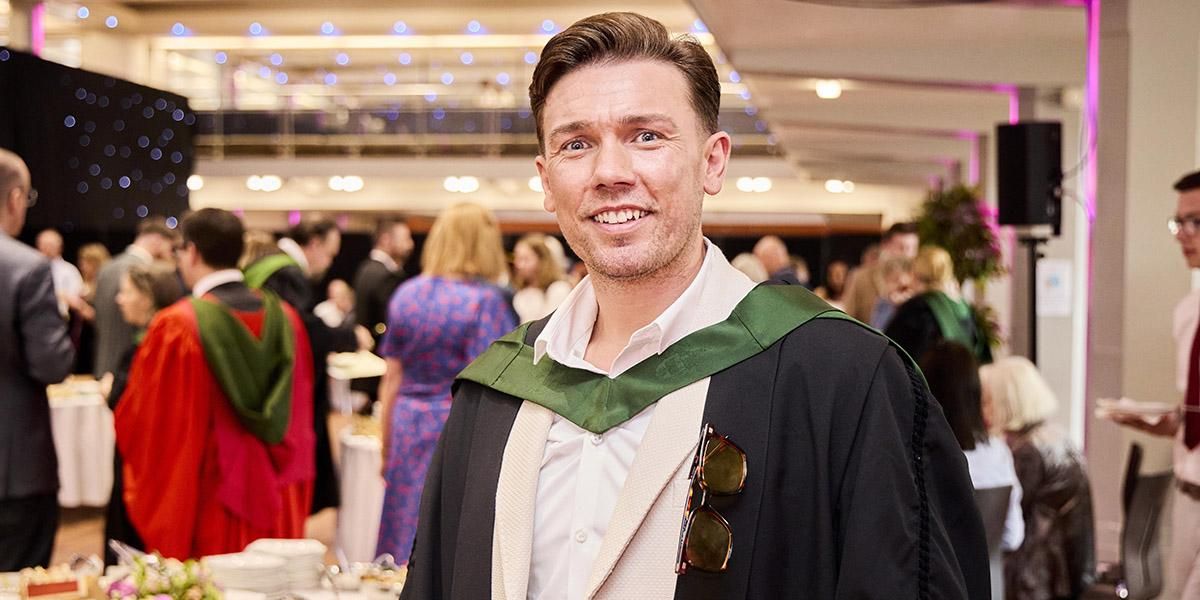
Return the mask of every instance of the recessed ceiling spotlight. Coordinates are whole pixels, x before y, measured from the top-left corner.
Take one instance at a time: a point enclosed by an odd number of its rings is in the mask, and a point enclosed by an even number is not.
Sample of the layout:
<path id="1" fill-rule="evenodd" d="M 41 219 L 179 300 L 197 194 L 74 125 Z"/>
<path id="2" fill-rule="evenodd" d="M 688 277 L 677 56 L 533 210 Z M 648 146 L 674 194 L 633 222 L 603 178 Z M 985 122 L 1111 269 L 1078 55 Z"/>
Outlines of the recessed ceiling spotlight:
<path id="1" fill-rule="evenodd" d="M 341 52 L 336 55 L 335 60 L 337 64 L 341 66 L 347 66 L 350 62 L 350 58 L 347 53 Z"/>
<path id="2" fill-rule="evenodd" d="M 750 177 L 739 177 L 736 181 L 736 186 L 738 190 L 742 192 L 749 193 L 753 191 L 753 179 Z"/>
<path id="3" fill-rule="evenodd" d="M 770 191 L 773 186 L 772 180 L 768 177 L 763 177 L 754 177 L 751 183 L 753 191 L 757 193 L 764 193 Z"/>
<path id="4" fill-rule="evenodd" d="M 119 22 L 116 16 L 108 16 L 105 21 L 105 25 L 110 29 L 114 29 L 118 27 Z"/>
<path id="5" fill-rule="evenodd" d="M 281 54 L 277 53 L 272 53 L 269 57 L 269 61 L 272 65 L 276 66 L 280 66 L 283 64 L 284 60 Z"/>
<path id="6" fill-rule="evenodd" d="M 538 54 L 533 51 L 527 51 L 524 56 L 524 63 L 532 65 L 538 62 Z"/>
<path id="7" fill-rule="evenodd" d="M 267 32 L 262 25 L 258 22 L 253 22 L 249 25 L 248 30 L 249 34 L 253 36 L 259 36 L 263 35 Z"/>
<path id="8" fill-rule="evenodd" d="M 855 189 L 855 185 L 853 181 L 847 180 L 842 181 L 843 193 L 852 193 Z"/>
<path id="9" fill-rule="evenodd" d="M 545 33 L 553 33 L 557 30 L 557 26 L 555 22 L 551 19 L 547 19 L 542 22 L 541 26 L 541 30 Z"/>
<path id="10" fill-rule="evenodd" d="M 841 193 L 845 192 L 843 180 L 830 179 L 825 182 L 825 188 L 827 192 L 832 193 Z"/>
<path id="11" fill-rule="evenodd" d="M 472 20 L 467 23 L 466 31 L 472 34 L 477 34 L 484 33 L 484 29 L 481 23 L 477 20 Z"/>
<path id="12" fill-rule="evenodd" d="M 401 53 L 398 57 L 398 62 L 403 65 L 408 65 L 411 63 L 412 59 L 411 55 L 408 53 Z"/>
<path id="13" fill-rule="evenodd" d="M 193 174 L 194 175 L 189 176 L 186 183 L 187 188 L 192 191 L 196 191 L 201 190 L 204 186 L 204 180 L 202 176 Z"/>
<path id="14" fill-rule="evenodd" d="M 406 34 L 409 30 L 407 25 L 403 20 L 394 22 L 392 29 L 393 33 L 398 34 Z"/>
<path id="15" fill-rule="evenodd" d="M 474 60 L 474 55 L 470 52 L 464 52 L 460 54 L 460 61 L 465 65 L 471 65 Z"/>
<path id="16" fill-rule="evenodd" d="M 90 15 L 90 10 L 85 6 L 81 6 L 77 9 L 76 14 L 79 19 L 87 19 Z"/>
<path id="17" fill-rule="evenodd" d="M 321 24 L 320 29 L 321 34 L 326 35 L 333 35 L 337 33 L 337 29 L 333 23 L 329 21 L 326 21 Z"/>
<path id="18" fill-rule="evenodd" d="M 815 86 L 815 90 L 818 97 L 822 99 L 836 99 L 840 97 L 842 93 L 842 86 L 838 80 L 818 80 Z"/>

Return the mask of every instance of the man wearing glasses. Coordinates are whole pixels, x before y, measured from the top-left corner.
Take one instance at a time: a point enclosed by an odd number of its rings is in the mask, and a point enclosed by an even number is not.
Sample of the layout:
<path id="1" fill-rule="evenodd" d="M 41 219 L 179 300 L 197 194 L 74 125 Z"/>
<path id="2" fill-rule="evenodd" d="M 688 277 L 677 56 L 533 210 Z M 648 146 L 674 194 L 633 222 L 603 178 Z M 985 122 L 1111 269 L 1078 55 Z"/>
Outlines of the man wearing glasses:
<path id="1" fill-rule="evenodd" d="M 48 566 L 58 523 L 58 471 L 45 386 L 64 380 L 73 364 L 74 350 L 69 341 L 66 324 L 58 310 L 49 261 L 38 252 L 16 240 L 24 224 L 26 211 L 33 197 L 30 174 L 20 156 L 0 148 L 0 391 L 4 401 L 0 405 L 0 571 L 13 571 L 37 565 Z"/>
<path id="2" fill-rule="evenodd" d="M 707 51 L 689 38 L 672 40 L 660 23 L 632 13 L 609 13 L 586 18 L 553 37 L 544 48 L 529 91 L 541 150 L 535 161 L 545 192 L 545 206 L 590 272 L 554 314 L 505 336 L 460 375 L 453 406 L 427 479 L 404 598 L 568 598 L 984 598 L 990 593 L 986 544 L 963 455 L 915 367 L 879 334 L 843 317 L 797 285 L 753 286 L 701 233 L 702 200 L 722 188 L 731 146 L 730 136 L 716 127 L 721 86 Z"/>
<path id="3" fill-rule="evenodd" d="M 1200 302 L 1200 290 L 1194 290 L 1180 301 L 1175 308 L 1173 329 L 1177 351 L 1176 389 L 1184 393 L 1184 402 L 1180 411 L 1170 413 L 1152 424 L 1135 414 L 1115 413 L 1111 418 L 1118 423 L 1157 435 L 1176 438 L 1173 461 L 1177 491 L 1173 504 L 1173 530 L 1178 533 L 1172 537 L 1168 583 L 1177 589 L 1163 597 L 1200 598 L 1200 537 L 1194 534 L 1200 527 L 1200 451 L 1196 450 L 1200 442 Z M 1176 214 L 1168 222 L 1168 229 L 1178 242 L 1188 267 L 1200 270 L 1200 170 L 1182 176 L 1173 187 L 1179 193 Z"/>

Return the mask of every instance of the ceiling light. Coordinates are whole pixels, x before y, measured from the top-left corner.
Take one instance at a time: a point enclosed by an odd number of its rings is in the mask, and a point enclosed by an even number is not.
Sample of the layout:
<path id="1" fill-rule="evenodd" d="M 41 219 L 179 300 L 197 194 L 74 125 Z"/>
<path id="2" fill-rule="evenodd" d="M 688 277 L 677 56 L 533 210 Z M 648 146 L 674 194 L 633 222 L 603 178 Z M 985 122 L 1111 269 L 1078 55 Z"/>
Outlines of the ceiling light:
<path id="1" fill-rule="evenodd" d="M 264 35 L 266 31 L 262 25 L 258 22 L 253 22 L 248 26 L 248 31 L 251 35 L 256 36 Z"/>
<path id="2" fill-rule="evenodd" d="M 729 74 L 729 81 L 734 82 L 732 83 L 737 83 L 741 82 L 740 74 L 735 70 L 731 70 Z"/>
<path id="3" fill-rule="evenodd" d="M 767 177 L 754 177 L 751 182 L 753 191 L 757 193 L 764 193 L 769 191 L 773 188 L 773 183 L 771 179 Z"/>
<path id="4" fill-rule="evenodd" d="M 332 22 L 326 21 L 321 24 L 320 29 L 321 34 L 326 35 L 333 35 L 337 33 L 337 29 Z"/>
<path id="5" fill-rule="evenodd" d="M 541 26 L 541 30 L 546 33 L 553 33 L 557 30 L 557 26 L 553 20 L 547 19 L 542 22 Z"/>
<path id="6" fill-rule="evenodd" d="M 398 62 L 403 65 L 409 65 L 412 59 L 410 53 L 401 53 L 398 57 Z"/>
<path id="7" fill-rule="evenodd" d="M 753 191 L 753 179 L 749 177 L 739 177 L 736 181 L 736 186 L 739 191 L 748 193 Z"/>
<path id="8" fill-rule="evenodd" d="M 252 191 L 262 191 L 262 177 L 257 175 L 252 175 L 247 178 L 245 186 Z"/>
<path id="9" fill-rule="evenodd" d="M 843 189 L 844 193 L 850 193 L 854 192 L 855 186 L 854 182 L 849 180 L 845 180 L 841 183 L 843 184 Z"/>
<path id="10" fill-rule="evenodd" d="M 89 9 L 85 6 L 80 6 L 76 12 L 78 19 L 87 19 L 90 15 Z"/>
<path id="11" fill-rule="evenodd" d="M 477 191 L 480 186 L 478 179 L 472 176 L 459 177 L 460 193 L 471 193 Z"/>
<path id="12" fill-rule="evenodd" d="M 171 29 L 171 33 L 176 36 L 182 36 L 187 34 L 187 28 L 181 23 L 177 22 L 172 25 Z"/>
<path id="13" fill-rule="evenodd" d="M 276 66 L 280 66 L 283 64 L 284 60 L 281 54 L 277 53 L 274 53 L 269 56 L 269 61 L 272 65 Z"/>
<path id="14" fill-rule="evenodd" d="M 219 51 L 214 54 L 214 59 L 217 64 L 225 64 L 228 59 L 228 54 L 222 51 Z"/>
<path id="15" fill-rule="evenodd" d="M 527 51 L 524 56 L 524 63 L 532 65 L 538 62 L 538 53 L 531 51 Z"/>
<path id="16" fill-rule="evenodd" d="M 396 75 L 389 72 L 384 75 L 383 80 L 386 85 L 391 86 L 395 85 L 397 81 Z"/>
<path id="17" fill-rule="evenodd" d="M 260 178 L 261 191 L 268 192 L 278 191 L 282 186 L 282 180 L 279 176 L 273 175 L 265 175 Z"/>
<path id="18" fill-rule="evenodd" d="M 119 22 L 116 16 L 108 16 L 105 21 L 105 25 L 110 29 L 114 29 L 118 27 Z"/>
<path id="19" fill-rule="evenodd" d="M 364 185 L 364 180 L 358 176 L 350 175 L 342 178 L 342 191 L 349 192 L 357 192 L 363 189 Z"/>
<path id="20" fill-rule="evenodd" d="M 393 25 L 392 29 L 395 34 L 403 34 L 408 33 L 408 28 L 407 24 L 403 21 L 396 21 Z"/>
<path id="21" fill-rule="evenodd" d="M 529 178 L 528 182 L 528 186 L 531 191 L 538 193 L 543 193 L 544 190 L 541 178 L 538 176 L 534 176 Z"/>
<path id="22" fill-rule="evenodd" d="M 186 184 L 188 189 L 192 191 L 196 191 L 201 190 L 204 186 L 204 180 L 202 176 L 194 174 L 188 177 Z"/>
<path id="23" fill-rule="evenodd" d="M 460 178 L 453 176 L 448 176 L 443 181 L 443 187 L 446 192 L 457 192 L 461 191 L 461 187 Z"/>
<path id="24" fill-rule="evenodd" d="M 481 24 L 478 20 L 471 20 L 467 25 L 466 29 L 469 33 L 476 34 L 482 33 L 484 32 L 483 28 Z"/>
<path id="25" fill-rule="evenodd" d="M 505 86 L 509 84 L 511 80 L 511 78 L 509 74 L 505 72 L 501 72 L 496 75 L 496 82 L 500 85 Z"/>
<path id="26" fill-rule="evenodd" d="M 287 83 L 289 79 L 287 74 L 281 71 L 275 74 L 275 80 L 278 85 L 283 85 Z"/>
<path id="27" fill-rule="evenodd" d="M 446 85 L 451 85 L 454 81 L 454 77 L 452 73 L 448 72 L 443 72 L 440 78 L 441 82 Z"/>
<path id="28" fill-rule="evenodd" d="M 844 182 L 840 180 L 834 179 L 830 179 L 825 182 L 825 188 L 827 192 L 834 193 L 843 193 L 845 190 Z"/>
<path id="29" fill-rule="evenodd" d="M 465 65 L 469 65 L 473 63 L 474 58 L 472 52 L 464 52 L 460 54 L 460 61 Z"/>
<path id="30" fill-rule="evenodd" d="M 350 59 L 347 53 L 341 52 L 336 55 L 335 60 L 339 65 L 344 66 L 348 65 L 350 63 Z"/>
<path id="31" fill-rule="evenodd" d="M 344 182 L 343 177 L 339 176 L 331 176 L 328 181 L 328 186 L 331 190 L 336 191 L 343 191 L 344 187 Z"/>
<path id="32" fill-rule="evenodd" d="M 324 83 L 331 86 L 337 84 L 337 78 L 336 74 L 332 73 L 326 73 L 323 78 Z"/>
<path id="33" fill-rule="evenodd" d="M 838 80 L 817 80 L 815 87 L 817 96 L 822 99 L 836 99 L 840 97 L 842 93 L 842 86 Z"/>

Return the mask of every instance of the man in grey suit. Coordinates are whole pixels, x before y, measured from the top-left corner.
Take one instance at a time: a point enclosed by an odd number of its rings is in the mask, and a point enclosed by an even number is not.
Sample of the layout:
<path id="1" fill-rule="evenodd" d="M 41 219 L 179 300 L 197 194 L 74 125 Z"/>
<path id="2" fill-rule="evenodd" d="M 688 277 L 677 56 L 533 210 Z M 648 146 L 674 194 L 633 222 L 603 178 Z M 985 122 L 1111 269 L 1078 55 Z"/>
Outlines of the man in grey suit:
<path id="1" fill-rule="evenodd" d="M 140 222 L 134 243 L 103 267 L 97 277 L 95 297 L 96 348 L 93 374 L 98 378 L 115 370 L 123 354 L 132 344 L 135 327 L 125 322 L 116 301 L 121 279 L 133 264 L 148 264 L 157 260 L 171 260 L 174 246 L 178 239 L 177 232 L 169 228 L 162 217 L 151 217 Z"/>
<path id="2" fill-rule="evenodd" d="M 57 463 L 45 385 L 62 381 L 69 373 L 75 357 L 64 321 L 59 314 L 48 260 L 33 249 L 14 239 L 23 227 L 26 210 L 33 195 L 29 171 L 19 156 L 0 148 L 0 390 L 4 390 L 0 408 L 0 571 L 15 571 L 25 567 L 48 565 L 58 524 Z"/>

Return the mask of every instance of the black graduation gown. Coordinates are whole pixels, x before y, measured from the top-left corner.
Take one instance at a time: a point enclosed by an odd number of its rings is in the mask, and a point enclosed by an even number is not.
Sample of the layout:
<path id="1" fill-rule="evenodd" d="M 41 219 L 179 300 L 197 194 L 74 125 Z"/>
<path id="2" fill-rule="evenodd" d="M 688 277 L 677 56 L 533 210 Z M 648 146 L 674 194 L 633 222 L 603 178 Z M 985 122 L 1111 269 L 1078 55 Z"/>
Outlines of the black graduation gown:
<path id="1" fill-rule="evenodd" d="M 856 324 L 838 319 L 817 319 L 797 328 L 765 351 L 712 376 L 703 420 L 737 443 L 747 454 L 749 470 L 745 489 L 740 495 L 713 499 L 712 504 L 731 524 L 734 544 L 728 571 L 718 575 L 692 570 L 678 579 L 675 599 L 840 598 L 988 598 L 990 590 L 986 541 L 963 454 L 919 373 L 884 338 Z M 504 448 L 521 400 L 469 381 L 457 383 L 453 406 L 429 470 L 420 509 L 419 525 L 402 600 L 489 598 L 496 489 Z M 544 320 L 527 334 L 527 343 L 539 332 Z"/>

